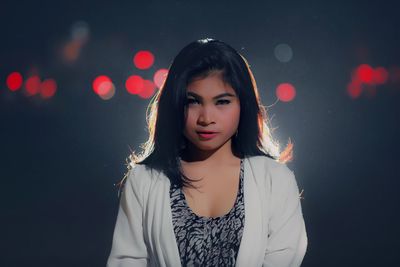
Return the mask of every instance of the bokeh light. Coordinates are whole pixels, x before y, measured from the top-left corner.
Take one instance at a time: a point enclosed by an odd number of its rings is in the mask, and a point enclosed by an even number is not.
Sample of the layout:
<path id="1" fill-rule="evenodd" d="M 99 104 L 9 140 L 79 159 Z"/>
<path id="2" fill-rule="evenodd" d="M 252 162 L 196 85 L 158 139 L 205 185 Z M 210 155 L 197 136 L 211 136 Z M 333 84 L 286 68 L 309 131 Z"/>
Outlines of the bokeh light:
<path id="1" fill-rule="evenodd" d="M 373 76 L 373 82 L 376 84 L 380 85 L 386 83 L 388 79 L 389 75 L 388 71 L 383 67 L 378 67 L 374 69 Z"/>
<path id="2" fill-rule="evenodd" d="M 72 63 L 76 61 L 79 57 L 81 53 L 81 51 L 84 45 L 88 42 L 89 38 L 89 27 L 87 23 L 83 21 L 78 21 L 73 24 L 71 28 L 71 37 L 69 41 L 63 46 L 62 50 L 62 54 L 64 61 L 68 63 Z"/>
<path id="3" fill-rule="evenodd" d="M 293 56 L 293 52 L 291 47 L 287 44 L 283 43 L 277 45 L 274 50 L 274 54 L 278 61 L 285 63 L 290 61 L 291 60 Z"/>
<path id="4" fill-rule="evenodd" d="M 65 61 L 70 63 L 75 62 L 78 58 L 80 54 L 80 49 L 82 45 L 79 41 L 74 41 L 76 40 L 69 42 L 64 46 L 63 51 L 63 57 Z"/>
<path id="5" fill-rule="evenodd" d="M 100 75 L 95 78 L 92 84 L 92 87 L 95 93 L 98 95 L 100 94 L 100 87 L 103 83 L 107 83 L 112 83 L 111 79 L 108 76 L 104 75 Z M 107 87 L 107 84 L 106 85 L 106 86 L 103 86 L 102 88 L 103 92 L 105 87 L 106 88 Z"/>
<path id="6" fill-rule="evenodd" d="M 143 90 L 141 90 L 138 94 L 141 98 L 146 99 L 150 98 L 154 93 L 156 88 L 156 86 L 153 81 L 149 80 L 144 80 L 143 83 Z"/>
<path id="7" fill-rule="evenodd" d="M 104 100 L 108 100 L 112 98 L 115 94 L 115 87 L 113 83 L 108 81 L 105 81 L 100 84 L 98 89 L 99 97 Z"/>
<path id="8" fill-rule="evenodd" d="M 355 71 L 354 73 L 353 80 L 355 79 L 360 81 L 366 84 L 373 84 L 373 79 L 374 71 L 372 67 L 370 65 L 366 64 L 361 64 Z"/>
<path id="9" fill-rule="evenodd" d="M 126 80 L 125 85 L 126 89 L 128 93 L 133 94 L 137 94 L 143 90 L 144 85 L 144 81 L 142 77 L 138 75 L 132 75 Z"/>
<path id="10" fill-rule="evenodd" d="M 57 84 L 55 80 L 53 79 L 47 79 L 43 81 L 40 86 L 40 93 L 42 97 L 42 98 L 47 99 L 52 97 L 55 95 L 57 88 Z"/>
<path id="11" fill-rule="evenodd" d="M 6 80 L 7 87 L 12 91 L 16 91 L 16 90 L 20 89 L 23 83 L 23 79 L 22 75 L 18 72 L 11 72 L 13 73 L 9 74 Z"/>
<path id="12" fill-rule="evenodd" d="M 153 65 L 154 61 L 154 55 L 149 51 L 143 50 L 136 53 L 133 60 L 134 64 L 138 69 L 142 69 L 142 70 L 150 68 Z"/>
<path id="13" fill-rule="evenodd" d="M 25 81 L 25 92 L 28 96 L 32 96 L 38 93 L 41 85 L 41 81 L 39 77 L 40 76 L 34 75 L 30 77 Z"/>
<path id="14" fill-rule="evenodd" d="M 378 67 L 374 68 L 367 64 L 362 64 L 353 69 L 351 76 L 351 80 L 346 89 L 348 95 L 353 99 L 358 98 L 365 91 L 366 96 L 371 98 L 375 96 L 377 92 L 376 86 L 385 84 L 389 79 L 389 72 L 386 68 L 382 67 Z"/>
<path id="15" fill-rule="evenodd" d="M 166 78 L 168 73 L 168 69 L 160 69 L 156 71 L 153 77 L 153 80 L 155 84 L 158 88 L 161 88 Z"/>
<path id="16" fill-rule="evenodd" d="M 78 40 L 83 43 L 85 42 L 89 39 L 89 35 L 90 31 L 89 26 L 86 22 L 82 21 L 78 21 L 74 23 L 71 28 L 71 38 L 74 40 Z"/>
<path id="17" fill-rule="evenodd" d="M 98 75 L 94 80 L 92 84 L 92 87 L 94 91 L 100 98 L 104 100 L 108 100 L 114 96 L 115 94 L 115 87 L 112 81 L 108 76 L 104 75 Z"/>
<path id="18" fill-rule="evenodd" d="M 293 100 L 296 94 L 296 92 L 295 88 L 292 84 L 288 83 L 282 83 L 278 85 L 276 90 L 276 94 L 279 100 L 285 102 L 289 102 Z"/>
<path id="19" fill-rule="evenodd" d="M 352 80 L 347 86 L 347 93 L 352 99 L 356 99 L 357 98 L 361 95 L 362 91 L 361 82 L 357 80 Z"/>

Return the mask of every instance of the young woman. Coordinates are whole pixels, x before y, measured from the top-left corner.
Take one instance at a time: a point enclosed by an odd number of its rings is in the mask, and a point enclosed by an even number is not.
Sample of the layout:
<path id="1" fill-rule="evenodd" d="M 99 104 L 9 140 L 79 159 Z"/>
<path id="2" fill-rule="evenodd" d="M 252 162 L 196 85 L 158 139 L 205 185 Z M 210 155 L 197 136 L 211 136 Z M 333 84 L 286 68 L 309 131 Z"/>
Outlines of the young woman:
<path id="1" fill-rule="evenodd" d="M 127 174 L 121 183 L 122 191 L 119 210 L 114 231 L 112 247 L 107 263 L 108 267 L 127 266 L 262 266 L 279 267 L 300 266 L 307 247 L 307 237 L 301 208 L 299 191 L 294 174 L 284 163 L 291 159 L 291 144 L 280 154 L 278 143 L 274 142 L 268 127 L 266 110 L 260 101 L 254 78 L 247 62 L 237 51 L 225 43 L 214 39 L 203 39 L 191 43 L 181 50 L 172 62 L 165 82 L 152 101 L 148 118 L 149 140 L 142 146 L 143 152 L 139 155 L 132 153 Z"/>

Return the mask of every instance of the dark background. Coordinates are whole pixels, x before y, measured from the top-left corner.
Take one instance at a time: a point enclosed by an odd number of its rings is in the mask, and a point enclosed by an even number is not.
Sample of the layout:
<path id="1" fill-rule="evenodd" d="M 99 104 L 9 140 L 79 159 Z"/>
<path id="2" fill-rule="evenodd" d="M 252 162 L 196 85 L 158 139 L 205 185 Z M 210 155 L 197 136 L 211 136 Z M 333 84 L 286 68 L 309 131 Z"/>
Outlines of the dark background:
<path id="1" fill-rule="evenodd" d="M 289 103 L 279 102 L 268 109 L 275 130 L 274 135 L 284 147 L 289 137 L 294 143 L 294 160 L 287 165 L 294 171 L 300 187 L 304 191 L 303 210 L 310 244 L 302 266 L 396 266 L 399 253 L 399 163 L 399 116 L 400 84 L 392 81 L 376 87 L 375 93 L 363 92 L 358 99 L 351 99 L 346 92 L 352 70 L 361 63 L 388 68 L 400 65 L 400 39 L 399 4 L 395 1 L 321 1 L 317 2 L 247 1 L 175 1 L 140 1 L 119 2 L 79 1 L 3 1 L 1 5 L 0 82 L 0 150 L 1 266 L 104 266 L 110 250 L 118 204 L 117 191 L 113 184 L 120 180 L 126 169 L 125 160 L 131 149 L 139 152 L 139 145 L 147 139 L 145 111 L 149 101 L 127 93 L 123 86 L 127 75 L 137 73 L 149 79 L 157 68 L 167 68 L 178 51 L 190 41 L 207 37 L 223 40 L 239 50 L 248 60 L 255 75 L 264 105 L 269 106 L 276 102 L 275 89 L 279 83 L 290 82 L 297 88 L 296 98 Z M 57 80 L 58 90 L 53 98 L 44 100 L 8 90 L 5 81 L 8 74 L 18 70 L 26 77 L 32 70 Z M 90 29 L 89 39 L 76 62 L 67 64 L 61 60 L 57 49 L 69 40 L 72 24 L 83 20 Z M 92 80 L 99 74 L 109 75 L 115 83 L 117 93 L 109 101 L 101 100 L 91 89 Z M 136 70 L 132 63 L 133 53 L 143 49 L 152 51 L 156 57 L 154 66 L 145 71 Z M 285 64 L 274 58 L 274 47 L 281 43 L 288 43 L 293 50 L 293 59 Z"/>

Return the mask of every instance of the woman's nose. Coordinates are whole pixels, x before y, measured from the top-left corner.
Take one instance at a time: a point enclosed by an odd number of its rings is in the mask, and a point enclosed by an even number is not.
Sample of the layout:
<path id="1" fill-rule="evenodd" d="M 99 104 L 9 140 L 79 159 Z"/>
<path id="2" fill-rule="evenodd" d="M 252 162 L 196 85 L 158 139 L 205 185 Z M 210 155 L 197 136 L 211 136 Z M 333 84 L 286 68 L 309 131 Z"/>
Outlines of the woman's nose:
<path id="1" fill-rule="evenodd" d="M 198 122 L 202 124 L 207 124 L 205 125 L 212 123 L 213 121 L 212 111 L 210 107 L 203 107 L 200 112 L 198 120 Z"/>

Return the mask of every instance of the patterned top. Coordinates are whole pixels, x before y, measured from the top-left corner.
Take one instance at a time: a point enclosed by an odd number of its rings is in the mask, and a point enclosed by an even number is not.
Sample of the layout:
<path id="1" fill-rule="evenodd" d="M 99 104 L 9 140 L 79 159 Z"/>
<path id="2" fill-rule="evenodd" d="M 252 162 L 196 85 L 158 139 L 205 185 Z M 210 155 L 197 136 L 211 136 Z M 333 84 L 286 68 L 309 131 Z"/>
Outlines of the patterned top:
<path id="1" fill-rule="evenodd" d="M 240 160 L 240 171 L 239 188 L 234 207 L 225 215 L 218 217 L 205 217 L 196 215 L 187 204 L 183 191 L 175 185 L 170 187 L 170 195 L 172 214 L 172 219 L 175 235 L 179 249 L 182 266 L 235 266 L 237 255 L 242 237 L 245 219 L 243 185 L 244 168 L 243 159 Z"/>

